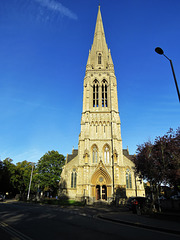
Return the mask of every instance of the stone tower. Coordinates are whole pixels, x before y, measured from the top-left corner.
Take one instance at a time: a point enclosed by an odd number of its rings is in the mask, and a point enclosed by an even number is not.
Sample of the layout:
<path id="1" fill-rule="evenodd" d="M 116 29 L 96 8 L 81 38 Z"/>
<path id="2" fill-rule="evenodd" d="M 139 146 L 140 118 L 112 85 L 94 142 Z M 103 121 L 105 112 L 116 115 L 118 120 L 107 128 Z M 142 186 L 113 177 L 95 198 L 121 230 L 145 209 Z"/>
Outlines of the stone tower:
<path id="1" fill-rule="evenodd" d="M 101 200 L 111 202 L 115 196 L 121 198 L 138 195 L 143 196 L 144 192 L 143 184 L 136 180 L 133 169 L 134 165 L 131 160 L 132 156 L 129 155 L 128 149 L 124 150 L 122 149 L 121 126 L 118 107 L 117 88 L 117 83 L 112 59 L 110 50 L 107 45 L 103 25 L 101 13 L 99 5 L 93 42 L 88 58 L 84 80 L 83 99 L 83 110 L 81 120 L 81 130 L 79 138 L 78 150 L 73 150 L 72 154 L 67 156 L 66 163 L 63 170 L 60 183 L 61 193 L 63 193 L 74 199 L 81 199 L 85 197 L 89 203 Z"/>

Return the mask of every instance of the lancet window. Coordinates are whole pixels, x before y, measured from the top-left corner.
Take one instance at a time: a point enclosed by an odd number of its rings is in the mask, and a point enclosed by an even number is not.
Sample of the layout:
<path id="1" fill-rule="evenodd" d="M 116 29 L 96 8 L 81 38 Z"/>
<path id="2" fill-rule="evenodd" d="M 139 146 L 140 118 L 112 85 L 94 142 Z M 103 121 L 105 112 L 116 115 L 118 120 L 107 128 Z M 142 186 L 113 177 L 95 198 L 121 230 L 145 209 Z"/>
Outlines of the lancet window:
<path id="1" fill-rule="evenodd" d="M 96 79 L 93 84 L 93 107 L 98 107 L 99 103 L 99 89 L 98 82 Z"/>
<path id="2" fill-rule="evenodd" d="M 95 144 L 92 149 L 92 161 L 93 163 L 97 163 L 98 153 L 97 147 Z"/>
<path id="3" fill-rule="evenodd" d="M 101 64 L 102 60 L 101 57 L 102 57 L 100 53 L 98 56 L 98 64 Z"/>
<path id="4" fill-rule="evenodd" d="M 131 173 L 129 169 L 127 169 L 126 172 L 126 187 L 128 188 L 132 188 L 132 180 Z"/>
<path id="5" fill-rule="evenodd" d="M 71 188 L 76 188 L 77 182 L 77 176 L 76 169 L 72 169 L 74 170 L 71 172 Z"/>
<path id="6" fill-rule="evenodd" d="M 109 147 L 106 145 L 104 149 L 104 163 L 105 163 L 109 164 L 110 160 L 109 158 L 110 154 Z"/>
<path id="7" fill-rule="evenodd" d="M 107 107 L 108 106 L 107 95 L 107 83 L 104 79 L 103 81 L 102 86 L 102 107 Z"/>

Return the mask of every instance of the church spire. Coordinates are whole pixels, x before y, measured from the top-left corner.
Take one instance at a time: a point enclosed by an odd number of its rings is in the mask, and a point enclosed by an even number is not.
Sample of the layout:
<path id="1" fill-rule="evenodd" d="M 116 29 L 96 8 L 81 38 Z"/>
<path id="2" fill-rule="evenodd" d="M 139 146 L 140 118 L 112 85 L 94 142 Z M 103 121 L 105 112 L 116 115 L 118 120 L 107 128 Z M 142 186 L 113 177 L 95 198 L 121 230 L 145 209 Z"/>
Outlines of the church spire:
<path id="1" fill-rule="evenodd" d="M 95 29 L 93 42 L 91 50 L 90 49 L 87 63 L 86 70 L 93 69 L 107 69 L 110 63 L 112 69 L 113 64 L 110 52 L 107 45 L 104 30 L 103 23 L 101 13 L 100 6 L 99 4 Z"/>
<path id="2" fill-rule="evenodd" d="M 101 41 L 102 42 L 106 44 L 106 42 L 105 37 L 103 24 L 102 19 L 100 8 L 100 4 L 98 8 L 98 13 L 96 23 L 95 31 L 94 36 L 94 40 L 93 44 Z"/>

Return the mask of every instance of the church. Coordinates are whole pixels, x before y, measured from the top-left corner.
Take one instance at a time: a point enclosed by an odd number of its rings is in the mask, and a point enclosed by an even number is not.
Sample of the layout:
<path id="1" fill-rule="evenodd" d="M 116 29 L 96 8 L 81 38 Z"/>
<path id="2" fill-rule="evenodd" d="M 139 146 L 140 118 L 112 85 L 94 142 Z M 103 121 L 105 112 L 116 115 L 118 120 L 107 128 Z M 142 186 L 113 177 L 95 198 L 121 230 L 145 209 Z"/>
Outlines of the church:
<path id="1" fill-rule="evenodd" d="M 145 196 L 144 186 L 142 181 L 134 174 L 134 164 L 128 150 L 122 148 L 121 125 L 118 107 L 117 84 L 111 52 L 107 45 L 104 30 L 100 7 L 99 5 L 98 11 L 93 42 L 92 46 L 89 52 L 84 80 L 83 93 L 83 107 L 81 121 L 81 130 L 79 137 L 78 150 L 73 149 L 72 154 L 67 154 L 66 162 L 62 171 L 60 183 L 60 195 L 65 195 L 70 199 L 81 200 L 86 199 L 87 203 L 91 204 L 95 202 L 102 201 L 110 203 L 117 197 L 122 198 L 133 196 Z"/>

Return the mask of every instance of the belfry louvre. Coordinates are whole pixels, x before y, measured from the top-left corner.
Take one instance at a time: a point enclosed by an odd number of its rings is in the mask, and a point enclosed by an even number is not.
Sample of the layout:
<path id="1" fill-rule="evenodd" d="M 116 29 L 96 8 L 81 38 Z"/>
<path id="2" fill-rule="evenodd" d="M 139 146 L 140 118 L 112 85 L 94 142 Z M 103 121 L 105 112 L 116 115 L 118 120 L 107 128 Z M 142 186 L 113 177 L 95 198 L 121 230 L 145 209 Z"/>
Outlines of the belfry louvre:
<path id="1" fill-rule="evenodd" d="M 118 107 L 117 88 L 117 83 L 112 59 L 110 50 L 107 45 L 104 30 L 100 8 L 99 6 L 98 11 L 93 42 L 88 58 L 84 80 L 83 97 L 83 108 L 81 120 L 81 131 L 79 137 L 78 150 L 73 149 L 72 154 L 67 155 L 66 163 L 61 174 L 60 187 L 60 194 L 65 195 L 71 199 L 81 200 L 85 197 L 89 204 L 98 201 L 102 201 L 111 202 L 118 193 L 120 197 L 141 196 L 145 195 L 143 183 L 138 180 L 134 173 L 134 163 L 131 161 L 132 157 L 129 153 L 128 149 L 122 150 L 121 125 Z"/>

